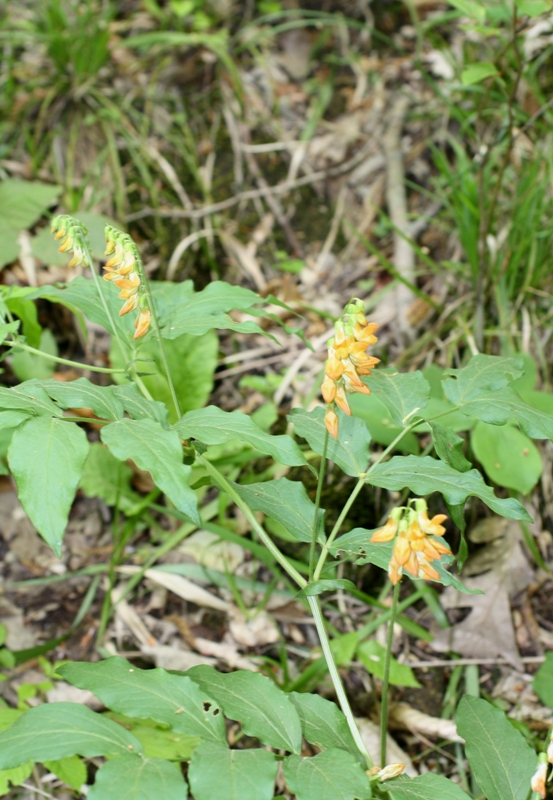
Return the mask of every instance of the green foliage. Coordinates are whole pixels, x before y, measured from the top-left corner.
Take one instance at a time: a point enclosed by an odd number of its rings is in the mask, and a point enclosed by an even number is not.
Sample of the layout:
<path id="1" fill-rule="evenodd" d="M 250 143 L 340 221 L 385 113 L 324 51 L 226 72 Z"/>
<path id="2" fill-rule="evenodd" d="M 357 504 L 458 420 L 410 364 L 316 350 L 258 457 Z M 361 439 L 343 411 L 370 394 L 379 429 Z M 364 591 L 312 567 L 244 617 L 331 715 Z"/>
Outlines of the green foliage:
<path id="1" fill-rule="evenodd" d="M 381 680 L 384 676 L 385 648 L 372 639 L 359 644 L 357 648 L 357 653 L 359 658 L 369 673 L 374 675 Z M 417 681 L 411 668 L 405 665 L 401 664 L 395 659 L 391 657 L 389 681 L 392 685 L 416 687 L 420 687 L 419 681 Z"/>
<path id="2" fill-rule="evenodd" d="M 468 796 L 458 785 L 442 776 L 431 773 L 426 774 L 411 778 L 400 776 L 386 783 L 386 790 L 391 800 L 467 800 Z"/>
<path id="3" fill-rule="evenodd" d="M 370 435 L 366 426 L 360 419 L 349 417 L 339 412 L 340 422 L 340 437 L 337 441 L 330 437 L 327 446 L 327 458 L 333 461 L 348 475 L 356 477 L 367 469 L 369 458 Z M 323 408 L 318 407 L 309 413 L 295 408 L 288 417 L 293 424 L 296 434 L 306 439 L 311 449 L 319 455 L 323 453 L 326 431 L 324 420 L 325 413 Z"/>
<path id="4" fill-rule="evenodd" d="M 243 750 L 231 750 L 222 745 L 206 742 L 201 745 L 195 750 L 190 763 L 189 777 L 191 789 L 196 800 L 269 800 L 273 797 L 274 785 L 278 764 L 273 754 L 261 749 Z"/>
<path id="5" fill-rule="evenodd" d="M 357 759 L 361 756 L 353 739 L 343 712 L 339 710 L 335 704 L 315 694 L 292 692 L 288 696 L 296 708 L 299 716 L 303 735 L 306 741 L 324 750 L 335 748 L 347 751 Z"/>
<path id="6" fill-rule="evenodd" d="M 329 749 L 311 758 L 301 758 L 297 756 L 291 756 L 284 762 L 284 776 L 289 789 L 294 793 L 298 800 L 356 800 L 368 800 L 372 795 L 369 782 L 361 767 L 351 754 L 339 749 Z"/>
<path id="7" fill-rule="evenodd" d="M 528 437 L 512 425 L 505 424 L 502 428 L 479 421 L 471 435 L 471 445 L 475 455 L 482 465 L 488 477 L 498 485 L 513 489 L 523 494 L 527 494 L 537 483 L 542 473 L 542 460 L 538 449 Z"/>
<path id="8" fill-rule="evenodd" d="M 8 179 L 0 182 L 0 206 L 2 210 L 2 217 L 0 221 L 0 268 L 18 259 L 19 251 L 18 237 L 21 231 L 30 227 L 39 219 L 56 200 L 61 191 L 59 187 L 45 184 L 13 179 Z"/>
<path id="9" fill-rule="evenodd" d="M 77 755 L 55 760 L 44 762 L 44 766 L 57 777 L 76 791 L 80 790 L 87 780 L 87 768 L 81 759 Z"/>
<path id="10" fill-rule="evenodd" d="M 130 755 L 126 755 L 105 763 L 97 772 L 94 784 L 90 789 L 87 796 L 91 800 L 119 800 L 123 797 L 133 800 L 187 800 L 187 786 L 179 767 L 166 760 L 153 758 L 141 759 Z"/>
<path id="11" fill-rule="evenodd" d="M 545 660 L 538 670 L 532 682 L 532 687 L 542 702 L 549 707 L 553 709 L 553 651 L 549 651 L 546 655 Z"/>

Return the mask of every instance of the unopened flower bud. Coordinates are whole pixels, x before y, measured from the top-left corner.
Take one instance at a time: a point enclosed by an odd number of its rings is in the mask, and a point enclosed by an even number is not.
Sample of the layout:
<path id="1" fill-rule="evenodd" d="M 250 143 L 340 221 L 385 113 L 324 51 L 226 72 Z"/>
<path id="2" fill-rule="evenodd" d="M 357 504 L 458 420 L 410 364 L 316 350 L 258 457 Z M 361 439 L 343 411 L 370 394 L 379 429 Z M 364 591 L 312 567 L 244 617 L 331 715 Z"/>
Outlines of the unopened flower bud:
<path id="1" fill-rule="evenodd" d="M 546 783 L 548 766 L 547 762 L 540 760 L 537 768 L 531 780 L 531 788 L 533 792 L 537 792 L 542 798 L 546 798 Z"/>

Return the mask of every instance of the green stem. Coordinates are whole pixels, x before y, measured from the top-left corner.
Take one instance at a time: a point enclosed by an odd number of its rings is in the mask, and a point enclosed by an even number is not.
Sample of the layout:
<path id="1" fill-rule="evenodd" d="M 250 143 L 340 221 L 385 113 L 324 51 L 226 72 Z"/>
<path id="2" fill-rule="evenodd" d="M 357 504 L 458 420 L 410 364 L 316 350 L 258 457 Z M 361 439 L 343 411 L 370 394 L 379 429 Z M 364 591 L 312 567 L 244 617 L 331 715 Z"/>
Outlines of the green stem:
<path id="1" fill-rule="evenodd" d="M 387 728 L 388 714 L 388 701 L 389 679 L 391 660 L 391 654 L 393 642 L 393 630 L 397 612 L 400 586 L 399 580 L 394 587 L 389 625 L 388 630 L 386 651 L 385 655 L 384 672 L 382 688 L 381 713 L 381 768 L 386 767 Z"/>
<path id="2" fill-rule="evenodd" d="M 318 521 L 321 495 L 326 465 L 326 458 L 329 436 L 328 430 L 325 429 L 325 432 L 321 457 L 321 462 L 319 470 L 315 504 L 314 516 L 309 555 L 309 580 L 313 581 L 315 566 L 315 551 L 319 526 Z"/>
<path id="3" fill-rule="evenodd" d="M 10 347 L 13 349 L 20 349 L 37 355 L 49 360 L 86 371 L 90 371 L 102 373 L 121 374 L 125 374 L 127 370 L 121 369 L 105 368 L 89 365 L 55 356 L 18 341 L 13 340 L 3 342 L 4 346 Z"/>
<path id="4" fill-rule="evenodd" d="M 334 660 L 324 622 L 318 598 L 314 597 L 308 597 L 307 599 L 312 612 L 320 642 L 330 675 L 341 709 L 345 716 L 352 736 L 360 752 L 366 761 L 368 770 L 374 766 L 374 765 L 365 745 L 358 729 L 337 668 Z"/>

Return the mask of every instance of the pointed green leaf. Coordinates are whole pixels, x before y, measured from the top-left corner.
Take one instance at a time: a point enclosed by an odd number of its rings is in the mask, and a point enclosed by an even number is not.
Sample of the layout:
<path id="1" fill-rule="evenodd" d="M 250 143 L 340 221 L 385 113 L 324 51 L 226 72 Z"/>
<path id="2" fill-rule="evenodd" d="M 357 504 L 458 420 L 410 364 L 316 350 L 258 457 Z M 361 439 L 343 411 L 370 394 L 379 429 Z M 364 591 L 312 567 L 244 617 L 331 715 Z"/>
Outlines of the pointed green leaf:
<path id="1" fill-rule="evenodd" d="M 348 416 L 339 412 L 339 440 L 328 437 L 327 454 L 328 459 L 335 462 L 346 474 L 356 477 L 367 470 L 369 459 L 370 434 L 364 422 L 360 419 Z M 324 422 L 325 408 L 319 407 L 310 412 L 295 408 L 287 418 L 294 424 L 296 434 L 306 439 L 312 450 L 318 454 L 322 455 L 326 429 Z"/>
<path id="2" fill-rule="evenodd" d="M 64 409 L 73 408 L 88 408 L 101 418 L 114 420 L 121 419 L 124 415 L 123 405 L 113 392 L 111 387 L 104 387 L 93 384 L 87 379 L 83 377 L 76 380 L 68 382 L 53 380 L 45 380 L 40 382 L 39 386 Z"/>
<path id="3" fill-rule="evenodd" d="M 440 775 L 432 773 L 427 773 L 413 778 L 403 775 L 386 782 L 382 788 L 389 794 L 390 800 L 469 800 L 469 796 L 454 782 Z"/>
<path id="4" fill-rule="evenodd" d="M 460 472 L 465 472 L 472 468 L 472 464 L 464 456 L 462 451 L 464 439 L 456 434 L 451 428 L 447 428 L 432 421 L 429 423 L 433 439 L 435 449 L 437 454 L 443 461 L 454 469 Z"/>
<path id="5" fill-rule="evenodd" d="M 546 652 L 545 660 L 536 673 L 532 682 L 532 687 L 535 692 L 543 703 L 550 708 L 553 708 L 553 651 Z"/>
<path id="6" fill-rule="evenodd" d="M 67 663 L 58 668 L 59 674 L 72 684 L 92 692 L 109 708 L 133 718 L 145 719 L 149 718 L 168 725 L 175 731 L 213 741 L 226 741 L 224 719 L 214 700 L 188 677 L 170 674 L 161 668 L 143 670 L 132 666 L 123 658 L 113 657 L 97 663 Z"/>
<path id="7" fill-rule="evenodd" d="M 105 328 L 110 334 L 114 335 L 114 330 L 101 302 L 96 287 L 95 282 L 82 276 L 78 276 L 69 283 L 56 286 L 44 286 L 34 290 L 28 299 L 44 298 L 54 302 L 62 303 L 75 313 L 80 312 L 89 320 Z M 132 333 L 134 320 L 129 319 L 135 315 L 130 314 L 119 318 L 119 312 L 122 302 L 118 295 L 117 288 L 111 282 L 99 281 L 100 290 L 111 312 L 115 325 L 122 335 L 127 336 Z"/>
<path id="8" fill-rule="evenodd" d="M 8 452 L 9 464 L 17 485 L 19 498 L 32 523 L 58 556 L 61 555 L 62 538 L 67 524 L 68 517 L 89 447 L 85 432 L 75 424 L 42 416 L 30 419 L 17 428 L 12 438 Z"/>
<path id="9" fill-rule="evenodd" d="M 3 223 L 19 232 L 32 226 L 46 211 L 54 202 L 61 192 L 61 188 L 54 185 L 17 179 L 8 179 L 0 182 L 0 206 L 3 210 L 2 215 Z"/>
<path id="10" fill-rule="evenodd" d="M 498 485 L 513 489 L 525 495 L 532 490 L 538 481 L 542 473 L 542 461 L 540 452 L 531 440 L 524 434 L 512 425 L 497 426 L 479 422 L 471 434 L 471 446 L 476 457 L 480 462 L 489 478 Z"/>
<path id="11" fill-rule="evenodd" d="M 56 405 L 52 401 L 48 396 L 41 388 L 34 384 L 24 383 L 17 387 L 9 389 L 0 386 L 0 409 L 7 409 L 20 410 L 32 415 L 58 416 L 59 417 L 63 416 L 63 411 Z"/>
<path id="12" fill-rule="evenodd" d="M 263 744 L 297 753 L 301 752 L 301 726 L 297 712 L 285 693 L 281 690 L 268 678 L 258 673 L 243 671 L 223 674 L 208 666 L 198 666 L 188 670 L 186 674 L 219 703 L 227 717 L 239 721 L 246 735 L 257 737 Z"/>
<path id="13" fill-rule="evenodd" d="M 134 472 L 128 465 L 114 457 L 105 445 L 98 443 L 92 443 L 88 455 L 84 464 L 79 486 L 88 497 L 99 497 L 109 506 L 117 505 L 120 510 L 130 516 L 139 512 L 145 502 L 144 498 L 132 490 L 130 482 Z"/>
<path id="14" fill-rule="evenodd" d="M 299 715 L 303 734 L 306 741 L 323 749 L 336 748 L 348 751 L 358 760 L 362 758 L 353 739 L 345 716 L 336 704 L 316 694 L 292 692 L 288 695 Z"/>
<path id="15" fill-rule="evenodd" d="M 304 484 L 297 481 L 291 481 L 285 478 L 245 485 L 233 484 L 235 489 L 254 511 L 262 511 L 284 526 L 288 532 L 299 541 L 310 542 L 314 519 L 315 506 L 308 496 Z M 319 542 L 324 541 L 323 524 L 324 511 L 319 508 Z"/>
<path id="16" fill-rule="evenodd" d="M 26 763 L 8 770 L 0 770 L 0 796 L 7 794 L 10 790 L 10 786 L 18 786 L 26 780 L 33 771 L 34 763 L 32 760 Z"/>
<path id="17" fill-rule="evenodd" d="M 528 404 L 513 390 L 506 386 L 499 391 L 489 392 L 482 392 L 478 397 L 463 404 L 463 410 L 484 422 L 496 425 L 503 425 L 512 420 L 516 421 L 527 435 L 532 438 L 553 440 L 553 415 L 532 407 Z"/>
<path id="18" fill-rule="evenodd" d="M 96 773 L 94 785 L 89 789 L 87 796 L 88 800 L 157 800 L 186 800 L 188 794 L 185 780 L 178 766 L 164 759 L 140 759 L 135 756 L 126 755 L 106 762 Z"/>
<path id="19" fill-rule="evenodd" d="M 486 701 L 466 694 L 461 700 L 456 716 L 457 730 L 465 740 L 465 750 L 476 781 L 489 800 L 528 800 L 530 781 L 537 767 L 537 755 L 527 743 L 521 733 L 515 729 L 504 713 Z"/>
<path id="20" fill-rule="evenodd" d="M 350 753 L 337 749 L 330 749 L 310 758 L 303 758 L 293 755 L 284 760 L 284 776 L 289 790 L 296 796 L 297 800 L 366 800 L 371 797 L 371 790 L 369 781 L 358 761 Z"/>
<path id="21" fill-rule="evenodd" d="M 188 775 L 191 789 L 195 800 L 273 800 L 274 786 L 278 765 L 273 754 L 265 750 L 259 749 L 231 750 L 223 745 L 204 742 L 194 752 L 191 759 Z"/>
<path id="22" fill-rule="evenodd" d="M 462 71 L 461 78 L 461 82 L 465 85 L 472 85 L 480 82 L 490 77 L 498 75 L 499 73 L 496 66 L 491 62 L 480 62 L 478 63 L 471 64 Z"/>
<path id="23" fill-rule="evenodd" d="M 143 397 L 135 383 L 129 383 L 111 387 L 112 392 L 121 402 L 125 411 L 134 419 L 151 419 L 159 423 L 164 427 L 168 427 L 168 412 L 166 407 L 162 402 L 148 400 Z"/>
<path id="24" fill-rule="evenodd" d="M 79 756 L 75 755 L 58 760 L 46 761 L 43 765 L 58 778 L 76 791 L 80 790 L 87 780 L 87 768 Z"/>
<path id="25" fill-rule="evenodd" d="M 286 435 L 271 435 L 265 432 L 247 415 L 239 411 L 225 412 L 214 405 L 189 412 L 180 420 L 173 427 L 182 439 L 194 438 L 208 445 L 218 445 L 236 439 L 251 446 L 261 453 L 272 456 L 276 461 L 289 466 L 301 466 L 307 463 L 299 447 L 291 437 Z"/>
<path id="26" fill-rule="evenodd" d="M 390 413 L 379 397 L 371 392 L 370 396 L 359 393 L 352 394 L 348 399 L 352 415 L 364 421 L 374 442 L 387 446 L 393 442 L 404 429 L 404 426 L 396 425 L 390 417 Z M 396 451 L 407 454 L 418 454 L 420 450 L 419 440 L 412 431 L 404 434 L 397 443 Z M 421 415 L 425 412 L 421 411 Z"/>
<path id="27" fill-rule="evenodd" d="M 175 506 L 179 510 L 195 522 L 199 522 L 196 495 L 188 485 L 191 469 L 182 463 L 182 447 L 177 433 L 163 428 L 159 423 L 149 419 L 136 420 L 124 419 L 104 426 L 101 431 L 101 438 L 116 458 L 123 460 L 131 458 L 139 468 L 150 472 L 155 483 Z"/>
<path id="28" fill-rule="evenodd" d="M 446 398 L 456 405 L 463 405 L 478 397 L 485 391 L 502 389 L 511 381 L 518 378 L 522 375 L 524 366 L 522 358 L 513 357 L 502 357 L 479 354 L 471 358 L 467 365 L 460 369 L 449 369 L 444 372 L 445 379 L 442 384 Z"/>
<path id="29" fill-rule="evenodd" d="M 372 471 L 368 479 L 370 484 L 395 491 L 408 487 L 415 495 L 422 497 L 439 491 L 449 504 L 456 505 L 462 503 L 470 496 L 478 497 L 495 512 L 508 518 L 531 521 L 531 517 L 520 503 L 513 498 L 500 499 L 495 496 L 492 489 L 485 484 L 480 473 L 474 469 L 461 473 L 453 469 L 444 462 L 428 456 L 423 457 L 413 456 L 395 456 L 388 461 L 380 464 Z"/>
<path id="30" fill-rule="evenodd" d="M 374 675 L 381 680 L 384 678 L 385 657 L 386 649 L 376 641 L 372 640 L 367 640 L 358 645 L 357 650 L 358 657 L 369 673 Z M 411 668 L 404 664 L 401 664 L 391 655 L 389 680 L 392 685 L 415 687 L 420 687 L 419 681 L 417 681 Z"/>
<path id="31" fill-rule="evenodd" d="M 66 758 L 77 754 L 86 757 L 123 755 L 131 752 L 139 754 L 143 751 L 139 741 L 122 727 L 98 714 L 83 705 L 66 702 L 39 705 L 29 709 L 6 730 L 0 733 L 0 769 L 6 769 L 18 766 L 30 760 L 41 762 Z"/>
<path id="32" fill-rule="evenodd" d="M 416 413 L 427 405 L 430 394 L 430 386 L 420 371 L 407 373 L 389 372 L 378 370 L 365 380 L 371 391 L 387 409 L 393 422 L 398 426 L 402 428 L 408 424 Z"/>
<path id="33" fill-rule="evenodd" d="M 355 585 L 350 579 L 321 579 L 307 584 L 301 591 L 297 593 L 296 597 L 308 597 L 320 595 L 324 592 L 342 589 L 349 590 L 357 590 Z"/>
<path id="34" fill-rule="evenodd" d="M 29 419 L 29 412 L 18 410 L 8 410 L 6 411 L 0 411 L 0 430 L 15 428 L 19 426 L 23 422 Z"/>

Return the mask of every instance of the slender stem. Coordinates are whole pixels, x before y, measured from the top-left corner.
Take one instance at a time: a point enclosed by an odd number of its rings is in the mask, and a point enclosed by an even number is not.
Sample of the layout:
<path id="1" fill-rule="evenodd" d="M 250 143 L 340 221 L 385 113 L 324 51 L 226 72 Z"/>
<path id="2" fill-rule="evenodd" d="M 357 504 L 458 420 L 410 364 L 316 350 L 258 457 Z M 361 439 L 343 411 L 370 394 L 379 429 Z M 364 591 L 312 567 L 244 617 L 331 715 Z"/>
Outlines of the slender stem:
<path id="1" fill-rule="evenodd" d="M 329 436 L 328 430 L 325 429 L 325 432 L 321 457 L 321 462 L 319 470 L 315 504 L 314 516 L 309 555 L 309 581 L 313 580 L 315 565 L 315 551 L 318 534 L 319 525 L 318 523 L 320 503 L 326 465 L 326 458 Z"/>
<path id="2" fill-rule="evenodd" d="M 105 368 L 89 365 L 55 356 L 23 343 L 15 340 L 3 342 L 4 346 L 10 347 L 13 349 L 20 349 L 37 355 L 49 360 L 86 371 L 90 371 L 102 373 L 121 374 L 125 374 L 127 370 L 123 369 Z"/>
<path id="3" fill-rule="evenodd" d="M 313 616 L 323 652 L 338 700 L 342 711 L 346 717 L 351 734 L 360 752 L 366 760 L 367 768 L 372 768 L 374 764 L 369 754 L 358 729 L 344 689 L 343 684 L 334 660 L 325 626 L 324 621 L 319 602 L 317 597 L 308 597 L 307 599 Z"/>
<path id="4" fill-rule="evenodd" d="M 214 479 L 219 486 L 233 501 L 242 511 L 253 529 L 275 559 L 283 568 L 287 573 L 302 589 L 307 585 L 307 581 L 303 577 L 288 561 L 271 539 L 257 520 L 251 509 L 217 468 L 207 459 L 201 455 L 197 455 L 196 459 Z"/>
<path id="5" fill-rule="evenodd" d="M 399 580 L 394 587 L 389 625 L 388 629 L 387 642 L 385 657 L 384 672 L 382 688 L 381 711 L 381 768 L 386 767 L 387 728 L 388 714 L 388 701 L 389 679 L 391 660 L 391 654 L 393 642 L 393 630 L 397 612 L 400 586 Z"/>

